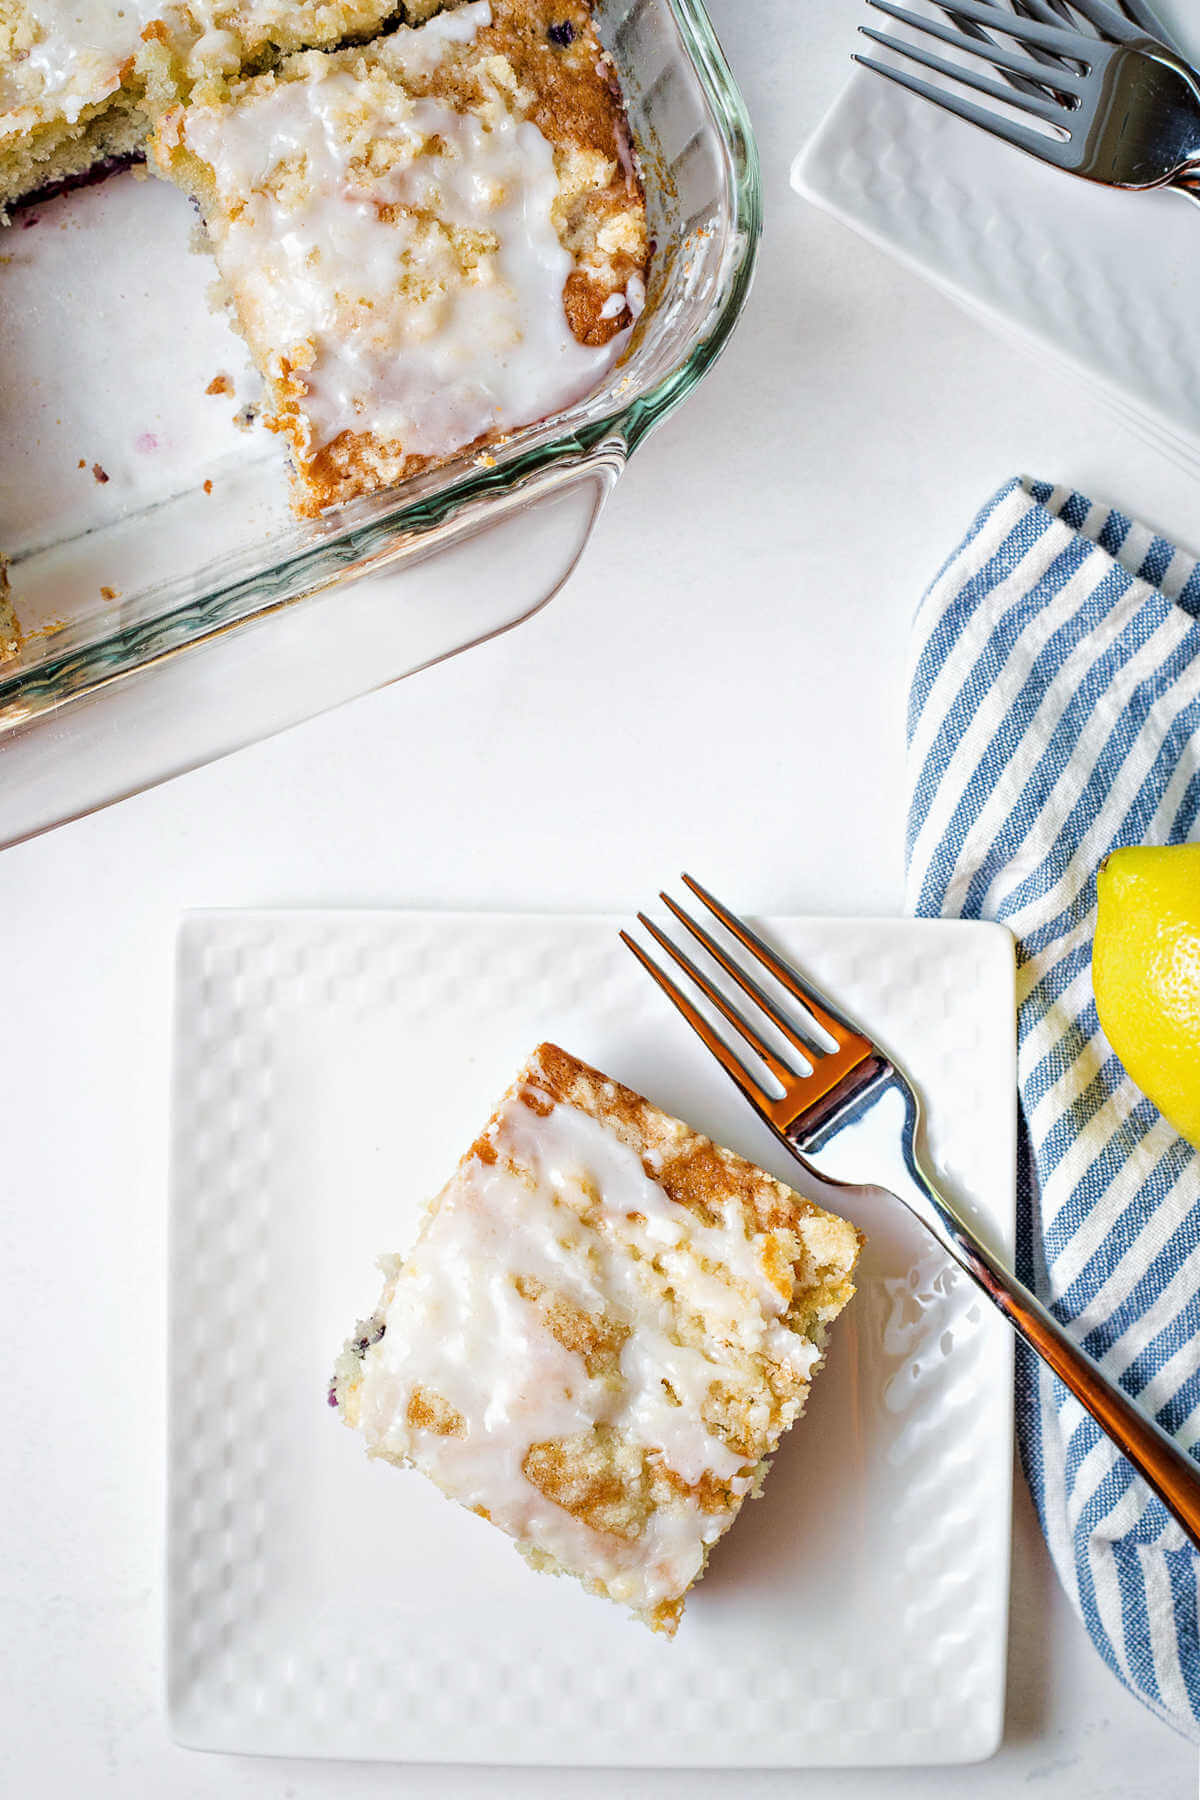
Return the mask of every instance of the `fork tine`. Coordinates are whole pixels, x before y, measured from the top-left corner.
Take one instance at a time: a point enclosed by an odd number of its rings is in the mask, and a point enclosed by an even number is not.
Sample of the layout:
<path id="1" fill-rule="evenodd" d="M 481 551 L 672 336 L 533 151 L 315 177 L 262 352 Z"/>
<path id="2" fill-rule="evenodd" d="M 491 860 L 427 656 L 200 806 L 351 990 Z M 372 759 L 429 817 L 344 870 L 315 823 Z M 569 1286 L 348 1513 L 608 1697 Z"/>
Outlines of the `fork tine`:
<path id="1" fill-rule="evenodd" d="M 1179 46 L 1172 41 L 1162 24 L 1143 0 L 1122 0 L 1119 9 L 1105 0 L 1011 0 L 1018 13 L 1032 20 L 1056 25 L 1060 23 L 1078 31 L 1078 19 L 1084 19 L 1105 39 L 1113 43 L 1135 43 L 1147 36 L 1179 54 Z"/>
<path id="2" fill-rule="evenodd" d="M 1055 26 L 1070 25 L 1069 15 L 1057 0 L 1013 0 L 1014 6 L 1019 16 L 1023 16 L 1031 20 Z"/>
<path id="3" fill-rule="evenodd" d="M 681 967 L 713 1006 L 719 1011 L 732 1028 L 753 1051 L 783 1088 L 796 1079 L 795 1072 L 787 1067 L 760 1036 L 686 954 L 665 935 L 645 914 L 638 913 L 638 920 L 664 952 Z"/>
<path id="4" fill-rule="evenodd" d="M 891 0 L 868 0 L 868 4 L 886 15 L 944 43 L 1026 79 L 1052 85 L 1078 98 L 1083 86 L 1078 74 L 1065 67 L 1050 73 L 1047 65 L 993 43 L 985 45 L 977 38 L 944 23 L 913 12 Z M 992 7 L 970 7 L 966 0 L 955 0 L 954 11 L 967 21 L 988 23 L 993 30 L 1015 35 L 1021 30 L 1036 31 L 1065 41 L 1066 48 L 1059 47 L 1059 54 L 1073 57 L 1076 62 L 1089 62 L 1088 52 L 1095 50 L 1095 43 L 1075 33 L 1058 31 L 1029 23 L 1010 13 L 998 14 Z M 907 55 L 916 56 L 915 46 L 901 41 L 879 40 Z M 960 79 L 969 79 L 961 65 L 951 65 L 948 72 Z M 879 36 L 867 30 L 867 36 Z"/>
<path id="5" fill-rule="evenodd" d="M 778 955 L 757 933 L 685 871 L 680 878 L 691 892 L 704 904 L 739 943 L 769 969 L 781 986 L 803 1005 L 827 1034 L 841 1047 L 854 1042 L 871 1048 L 870 1040 L 844 1015 L 824 992 Z"/>
<path id="6" fill-rule="evenodd" d="M 873 58 L 855 55 L 852 60 L 962 119 L 1043 160 L 1061 165 L 1065 163 L 1063 143 L 1012 121 L 999 114 Z"/>
<path id="7" fill-rule="evenodd" d="M 963 30 L 966 35 L 973 37 L 983 45 L 996 46 L 996 41 L 990 34 L 990 30 L 985 30 L 966 19 L 953 8 L 952 0 L 937 0 L 940 8 L 952 22 Z M 1026 91 L 1045 92 L 1045 84 L 1039 79 L 1038 83 L 1028 82 L 1025 77 L 1008 73 L 1007 80 L 1013 85 Z M 1060 60 L 1051 52 L 1030 46 L 1030 55 L 1041 64 L 1055 65 Z M 1012 0 L 1013 5 L 1020 11 L 1024 11 L 1022 0 Z"/>
<path id="8" fill-rule="evenodd" d="M 1146 36 L 1177 50 L 1161 22 L 1143 0 L 1121 0 L 1120 7 L 1110 4 L 1110 0 L 1020 0 L 1021 8 L 1032 17 L 1065 22 L 1073 27 L 1077 16 L 1084 19 L 1110 42 L 1135 42 Z"/>
<path id="9" fill-rule="evenodd" d="M 1044 24 L 997 7 L 992 0 L 952 0 L 953 9 L 962 19 L 1000 33 L 1025 45 L 1047 49 L 1070 60 L 1087 63 L 1102 53 L 1103 45 L 1064 25 Z M 918 30 L 940 36 L 964 49 L 979 53 L 979 43 L 889 0 L 866 0 L 869 4 Z"/>
<path id="10" fill-rule="evenodd" d="M 754 1107 L 765 1115 L 769 1113 L 772 1101 L 737 1056 L 654 960 L 628 932 L 620 930 L 620 938 L 662 990 Z"/>
<path id="11" fill-rule="evenodd" d="M 810 1064 L 826 1053 L 823 1047 L 801 1033 L 793 1023 L 786 1018 L 774 1002 L 734 959 L 727 954 L 710 934 L 665 892 L 661 892 L 660 898 L 674 916 L 697 940 L 733 981 L 762 1008 L 790 1045 L 801 1053 Z"/>
<path id="12" fill-rule="evenodd" d="M 1019 90 L 926 51 L 916 45 L 864 26 L 859 28 L 862 35 L 899 55 L 991 98 L 1056 124 L 1062 124 L 1067 111 L 1063 103 L 1023 89 Z M 1057 87 L 1061 84 L 1058 78 L 1047 70 L 1043 77 L 1043 86 Z M 1032 79 L 1023 74 L 1022 79 Z"/>

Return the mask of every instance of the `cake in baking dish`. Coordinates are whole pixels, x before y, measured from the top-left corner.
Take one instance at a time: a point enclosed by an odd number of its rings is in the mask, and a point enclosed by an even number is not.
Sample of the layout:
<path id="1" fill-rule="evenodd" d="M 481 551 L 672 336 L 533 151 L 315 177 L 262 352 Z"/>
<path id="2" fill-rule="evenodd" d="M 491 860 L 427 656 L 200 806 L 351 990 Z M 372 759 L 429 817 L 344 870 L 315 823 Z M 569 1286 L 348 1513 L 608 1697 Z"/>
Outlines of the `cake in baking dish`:
<path id="1" fill-rule="evenodd" d="M 389 24 L 422 19 L 445 0 L 344 0 L 157 0 L 146 41 L 169 45 L 174 59 L 175 79 L 186 86 L 209 77 L 226 77 L 269 64 L 281 53 L 369 38 Z"/>
<path id="2" fill-rule="evenodd" d="M 300 515 L 385 487 L 466 447 L 553 414 L 595 389 L 614 363 L 642 301 L 648 252 L 642 191 L 628 148 L 618 88 L 582 0 L 475 0 L 427 21 L 337 52 L 300 52 L 257 76 L 179 82 L 165 53 L 150 70 L 150 91 L 159 114 L 152 139 L 153 166 L 192 193 L 199 203 L 225 298 L 267 384 L 266 423 L 290 445 Z"/>
<path id="3" fill-rule="evenodd" d="M 138 64 L 145 30 L 172 46 L 181 74 L 230 73 L 300 47 L 327 45 L 376 31 L 402 10 L 396 0 L 165 0 L 15 0 L 0 0 L 0 208 L 33 191 L 76 176 L 111 158 L 126 158 L 140 151 L 149 124 L 142 105 L 142 77 Z M 420 12 L 430 0 L 413 0 Z"/>
<path id="4" fill-rule="evenodd" d="M 121 0 L 0 0 L 0 220 L 13 201 L 138 151 L 148 130 L 151 169 L 182 187 L 197 202 L 219 277 L 215 292 L 246 340 L 267 387 L 262 421 L 288 443 L 297 512 L 309 517 L 561 411 L 597 389 L 620 355 L 643 301 L 649 252 L 644 201 L 614 70 L 596 35 L 587 0 Z"/>
<path id="5" fill-rule="evenodd" d="M 142 28 L 152 15 L 152 0 L 0 0 L 0 211 L 32 190 L 86 171 L 98 163 L 136 151 L 145 135 L 146 121 L 137 108 L 138 83 L 133 69 Z"/>
<path id="6" fill-rule="evenodd" d="M 535 1568 L 574 1575 L 591 1591 L 624 1604 L 656 1631 L 675 1633 L 687 1593 L 747 1497 L 757 1494 L 781 1435 L 802 1412 L 831 1321 L 848 1302 L 861 1239 L 855 1229 L 551 1044 L 533 1055 L 442 1193 L 429 1205 L 416 1244 L 404 1260 L 391 1259 L 378 1309 L 348 1343 L 336 1366 L 330 1400 L 364 1437 L 369 1454 L 420 1470 L 450 1497 L 507 1532 Z"/>

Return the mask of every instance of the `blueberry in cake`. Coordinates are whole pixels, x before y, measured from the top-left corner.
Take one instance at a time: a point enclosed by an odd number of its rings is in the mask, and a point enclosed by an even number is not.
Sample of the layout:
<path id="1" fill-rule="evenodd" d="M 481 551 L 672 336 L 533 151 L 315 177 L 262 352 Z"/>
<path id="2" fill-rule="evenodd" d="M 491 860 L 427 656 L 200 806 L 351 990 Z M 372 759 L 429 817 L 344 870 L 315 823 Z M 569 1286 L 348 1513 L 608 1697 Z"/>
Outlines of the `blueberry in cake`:
<path id="1" fill-rule="evenodd" d="M 405 1259 L 386 1259 L 384 1292 L 374 1316 L 359 1327 L 338 1360 L 329 1398 L 374 1456 L 421 1471 L 451 1498 L 501 1528 L 536 1569 L 574 1575 L 590 1591 L 622 1603 L 654 1630 L 674 1635 L 690 1588 L 747 1497 L 757 1495 L 782 1434 L 799 1416 L 824 1353 L 827 1328 L 854 1293 L 851 1278 L 862 1241 L 855 1229 L 551 1044 L 537 1049 L 444 1190 L 428 1207 L 416 1244 Z"/>
<path id="2" fill-rule="evenodd" d="M 643 195 L 627 143 L 619 90 L 583 0 L 476 0 L 338 52 L 297 52 L 258 74 L 198 72 L 194 55 L 182 59 L 169 33 L 151 39 L 142 58 L 153 113 L 152 167 L 196 197 L 226 301 L 267 385 L 265 423 L 287 440 L 293 461 L 296 510 L 303 516 L 397 482 L 468 447 L 557 412 L 595 389 L 616 360 L 643 299 L 648 252 Z"/>

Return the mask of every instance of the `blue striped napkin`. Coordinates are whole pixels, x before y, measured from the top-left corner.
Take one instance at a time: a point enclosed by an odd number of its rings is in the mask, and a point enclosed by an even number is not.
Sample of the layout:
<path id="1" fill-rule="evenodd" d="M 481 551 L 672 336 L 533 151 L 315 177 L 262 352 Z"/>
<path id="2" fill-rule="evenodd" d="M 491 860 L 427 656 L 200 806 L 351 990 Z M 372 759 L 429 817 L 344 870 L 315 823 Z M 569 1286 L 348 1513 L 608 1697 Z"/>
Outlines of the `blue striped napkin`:
<path id="1" fill-rule="evenodd" d="M 1019 1082 L 1023 1124 L 1018 1209 L 1018 1270 L 1093 1355 L 1200 1457 L 1200 1160 L 1126 1078 L 1099 1028 L 1089 975 L 1097 867 L 1112 847 L 1179 842 L 1200 837 L 1200 574 L 1194 561 L 1142 526 L 1069 490 L 1014 479 L 988 504 L 922 601 L 914 624 L 909 716 L 908 906 L 917 914 L 1002 920 L 1018 938 Z M 1017 1411 L 1021 1456 L 1055 1566 L 1100 1653 L 1125 1684 L 1178 1730 L 1200 1739 L 1200 1557 L 1075 1400 L 1023 1346 L 1018 1346 Z"/>

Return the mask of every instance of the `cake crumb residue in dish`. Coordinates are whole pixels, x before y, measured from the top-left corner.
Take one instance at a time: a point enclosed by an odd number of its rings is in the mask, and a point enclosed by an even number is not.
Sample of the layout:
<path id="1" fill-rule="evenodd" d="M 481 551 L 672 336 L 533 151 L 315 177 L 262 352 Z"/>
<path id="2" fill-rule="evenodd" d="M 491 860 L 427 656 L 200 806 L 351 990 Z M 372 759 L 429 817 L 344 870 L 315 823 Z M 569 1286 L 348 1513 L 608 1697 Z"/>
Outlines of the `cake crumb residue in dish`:
<path id="1" fill-rule="evenodd" d="M 782 1433 L 799 1415 L 824 1351 L 826 1328 L 849 1299 L 860 1240 L 855 1229 L 548 1043 L 537 1050 L 425 1218 L 417 1243 L 405 1261 L 390 1260 L 380 1307 L 351 1339 L 338 1362 L 330 1399 L 365 1439 L 370 1454 L 419 1469 L 455 1500 L 508 1533 L 535 1568 L 575 1575 L 591 1591 L 624 1604 L 655 1630 L 674 1634 L 688 1590 L 747 1497 L 757 1493 Z"/>
<path id="2" fill-rule="evenodd" d="M 295 470 L 297 509 L 303 516 L 393 483 L 466 448 L 560 411 L 595 389 L 618 358 L 643 299 L 648 253 L 642 192 L 628 147 L 616 83 L 583 0 L 474 0 L 423 23 L 339 52 L 300 52 L 266 73 L 232 80 L 181 78 L 164 46 L 147 50 L 150 86 L 161 107 L 152 142 L 153 165 L 198 198 L 228 304 L 267 384 L 265 423 L 288 440 Z"/>
<path id="3" fill-rule="evenodd" d="M 0 554 L 0 664 L 17 656 L 22 646 L 22 635 L 17 617 L 12 605 L 8 572 L 7 558 Z"/>

